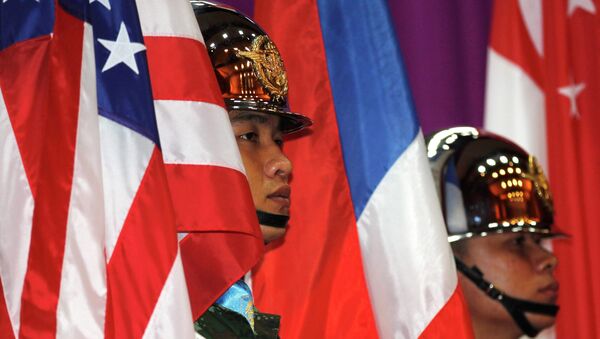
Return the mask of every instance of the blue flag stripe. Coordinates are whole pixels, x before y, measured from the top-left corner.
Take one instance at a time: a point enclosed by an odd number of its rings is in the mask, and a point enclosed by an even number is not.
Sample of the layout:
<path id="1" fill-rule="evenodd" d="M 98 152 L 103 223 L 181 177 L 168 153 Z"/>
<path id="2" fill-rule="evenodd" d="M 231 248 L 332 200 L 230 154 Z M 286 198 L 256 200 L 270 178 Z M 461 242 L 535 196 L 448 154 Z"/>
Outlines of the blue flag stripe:
<path id="1" fill-rule="evenodd" d="M 330 81 L 332 89 L 346 169 L 356 216 L 359 218 L 372 193 L 388 170 L 414 139 L 419 131 L 419 127 L 400 52 L 385 0 L 318 0 L 318 6 L 326 53 Z"/>

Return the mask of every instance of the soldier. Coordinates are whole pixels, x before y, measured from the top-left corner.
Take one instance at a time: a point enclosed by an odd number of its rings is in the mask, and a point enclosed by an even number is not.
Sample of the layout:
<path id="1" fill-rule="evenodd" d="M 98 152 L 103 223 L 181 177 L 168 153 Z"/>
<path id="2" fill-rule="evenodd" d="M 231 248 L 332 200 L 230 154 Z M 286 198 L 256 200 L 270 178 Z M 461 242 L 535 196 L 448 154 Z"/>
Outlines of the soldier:
<path id="1" fill-rule="evenodd" d="M 264 240 L 269 242 L 283 236 L 289 218 L 290 190 L 288 183 L 292 169 L 292 164 L 282 151 L 283 136 L 300 130 L 312 124 L 310 119 L 302 115 L 290 112 L 287 105 L 288 84 L 283 62 L 275 45 L 258 25 L 240 13 L 232 9 L 201 1 L 193 1 L 192 5 L 209 53 L 243 161 Z M 195 323 L 196 331 L 207 338 L 278 338 L 279 316 L 258 313 L 254 307 L 249 287 L 241 280 L 235 284 L 202 316 Z"/>
<path id="2" fill-rule="evenodd" d="M 536 159 L 514 143 L 494 134 L 468 127 L 457 127 L 440 131 L 428 137 L 428 154 L 432 171 L 442 205 L 447 229 L 459 272 L 459 280 L 469 308 L 476 338 L 518 338 L 522 335 L 535 336 L 543 329 L 554 324 L 558 307 L 555 303 L 558 291 L 558 284 L 553 275 L 557 262 L 556 257 L 542 246 L 542 241 L 563 234 L 553 229 L 553 204 L 547 180 Z"/>

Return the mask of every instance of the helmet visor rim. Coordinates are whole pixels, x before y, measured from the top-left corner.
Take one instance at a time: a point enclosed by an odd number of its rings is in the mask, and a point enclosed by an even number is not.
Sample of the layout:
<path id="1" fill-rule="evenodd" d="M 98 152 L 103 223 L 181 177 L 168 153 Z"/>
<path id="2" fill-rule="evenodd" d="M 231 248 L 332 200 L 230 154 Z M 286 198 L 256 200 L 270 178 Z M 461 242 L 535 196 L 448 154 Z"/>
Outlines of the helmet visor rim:
<path id="1" fill-rule="evenodd" d="M 525 233 L 541 235 L 544 238 L 568 238 L 571 236 L 569 234 L 556 229 L 555 225 L 551 231 L 549 228 L 538 228 L 526 226 L 514 226 L 512 227 L 504 227 L 497 229 L 492 229 L 477 231 L 472 231 L 449 235 L 448 236 L 448 242 L 451 243 L 467 239 L 479 237 L 485 237 L 493 235 L 511 233 Z"/>
<path id="2" fill-rule="evenodd" d="M 297 132 L 312 125 L 313 121 L 309 118 L 301 114 L 292 112 L 281 107 L 267 102 L 259 101 L 238 100 L 232 99 L 226 99 L 225 102 L 227 110 L 231 112 L 239 112 L 248 111 L 276 115 L 281 118 L 281 123 L 280 125 L 282 133 L 286 135 Z"/>

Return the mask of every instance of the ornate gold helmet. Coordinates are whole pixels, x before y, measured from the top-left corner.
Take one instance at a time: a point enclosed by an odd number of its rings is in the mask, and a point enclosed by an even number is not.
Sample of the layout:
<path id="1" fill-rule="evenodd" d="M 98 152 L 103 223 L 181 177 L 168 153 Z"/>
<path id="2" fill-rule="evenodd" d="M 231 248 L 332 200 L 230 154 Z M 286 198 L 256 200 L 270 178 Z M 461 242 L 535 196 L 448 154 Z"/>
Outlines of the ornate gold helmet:
<path id="1" fill-rule="evenodd" d="M 288 134 L 302 129 L 313 124 L 310 119 L 300 114 L 290 112 L 287 104 L 288 82 L 283 62 L 276 47 L 265 32 L 254 22 L 235 10 L 205 1 L 191 1 L 192 5 L 210 57 L 228 111 L 258 111 L 264 113 L 275 114 L 281 117 L 281 129 L 283 133 Z"/>
<path id="2" fill-rule="evenodd" d="M 456 241 L 474 236 L 485 236 L 491 234 L 507 232 L 524 232 L 537 233 L 549 236 L 562 235 L 563 233 L 553 231 L 553 202 L 547 179 L 535 157 L 529 154 L 513 142 L 492 133 L 469 127 L 456 127 L 434 133 L 427 138 L 427 149 L 431 168 L 442 205 L 450 242 Z"/>

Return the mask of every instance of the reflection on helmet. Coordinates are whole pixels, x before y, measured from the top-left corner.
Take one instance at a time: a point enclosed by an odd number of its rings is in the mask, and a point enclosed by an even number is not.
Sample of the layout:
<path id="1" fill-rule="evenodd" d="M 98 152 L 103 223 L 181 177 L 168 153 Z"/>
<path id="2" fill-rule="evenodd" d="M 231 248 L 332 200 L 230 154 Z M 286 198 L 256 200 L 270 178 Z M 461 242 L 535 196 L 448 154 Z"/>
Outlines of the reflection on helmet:
<path id="1" fill-rule="evenodd" d="M 552 231 L 553 217 L 553 203 L 547 180 L 535 157 L 526 153 L 521 147 L 497 135 L 470 127 L 457 127 L 440 131 L 431 135 L 427 139 L 428 156 L 443 209 L 450 242 L 456 241 L 474 236 L 485 236 L 489 234 L 508 232 L 526 232 L 543 234 L 548 236 L 560 234 Z"/>
<path id="2" fill-rule="evenodd" d="M 192 5 L 210 57 L 228 111 L 256 111 L 264 113 L 275 114 L 281 117 L 281 126 L 282 132 L 288 134 L 302 129 L 312 124 L 310 119 L 300 114 L 289 112 L 287 103 L 288 82 L 283 62 L 276 47 L 263 30 L 254 22 L 235 10 L 218 5 L 203 1 L 192 1 Z"/>

